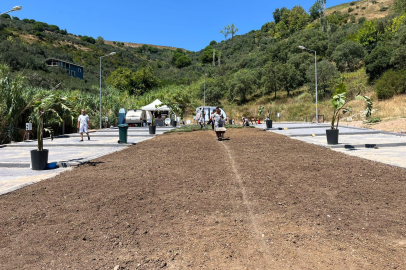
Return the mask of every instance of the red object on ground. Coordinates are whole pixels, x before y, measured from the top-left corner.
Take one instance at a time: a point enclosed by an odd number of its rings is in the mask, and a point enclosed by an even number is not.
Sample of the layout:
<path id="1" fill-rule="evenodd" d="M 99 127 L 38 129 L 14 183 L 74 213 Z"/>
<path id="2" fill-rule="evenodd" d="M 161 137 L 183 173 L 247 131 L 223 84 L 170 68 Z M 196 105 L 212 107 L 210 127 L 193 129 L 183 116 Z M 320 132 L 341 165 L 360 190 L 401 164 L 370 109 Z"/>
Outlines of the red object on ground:
<path id="1" fill-rule="evenodd" d="M 260 119 L 258 119 L 258 124 L 260 124 Z"/>

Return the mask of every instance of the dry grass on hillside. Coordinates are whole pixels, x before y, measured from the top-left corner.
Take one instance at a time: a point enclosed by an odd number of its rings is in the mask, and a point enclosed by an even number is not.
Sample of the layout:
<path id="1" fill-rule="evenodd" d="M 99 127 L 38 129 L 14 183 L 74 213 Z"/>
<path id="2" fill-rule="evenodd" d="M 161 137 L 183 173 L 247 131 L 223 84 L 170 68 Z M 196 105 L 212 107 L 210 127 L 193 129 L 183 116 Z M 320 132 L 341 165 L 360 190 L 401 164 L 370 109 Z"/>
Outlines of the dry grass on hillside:
<path id="1" fill-rule="evenodd" d="M 388 15 L 393 13 L 392 7 L 394 3 L 394 0 L 363 0 L 359 1 L 353 1 L 354 5 L 349 4 L 353 2 L 346 3 L 326 9 L 326 15 L 329 15 L 335 11 L 339 11 L 344 14 L 349 12 L 347 11 L 350 7 L 354 10 L 349 15 L 355 15 L 356 19 L 364 17 L 368 20 L 377 19 L 382 18 Z"/>
<path id="2" fill-rule="evenodd" d="M 158 48 L 159 49 L 166 49 L 175 50 L 178 48 L 169 46 L 154 45 L 141 43 L 137 43 L 123 42 L 125 47 L 131 47 L 136 48 L 140 47 L 144 45 L 146 45 Z M 117 45 L 112 42 L 114 41 L 105 41 L 105 44 L 118 47 Z M 183 51 L 187 51 L 188 50 L 182 49 Z"/>

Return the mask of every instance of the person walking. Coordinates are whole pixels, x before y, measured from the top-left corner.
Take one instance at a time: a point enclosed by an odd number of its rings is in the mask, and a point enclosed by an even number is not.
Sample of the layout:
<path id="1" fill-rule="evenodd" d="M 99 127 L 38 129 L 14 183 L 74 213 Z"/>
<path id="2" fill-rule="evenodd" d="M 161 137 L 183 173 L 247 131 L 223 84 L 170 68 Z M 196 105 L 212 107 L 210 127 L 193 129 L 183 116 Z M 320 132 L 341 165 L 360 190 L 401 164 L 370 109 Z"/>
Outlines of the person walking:
<path id="1" fill-rule="evenodd" d="M 210 119 L 212 127 L 213 132 L 214 130 L 214 124 L 215 126 L 214 122 L 215 124 L 214 115 L 214 111 L 212 111 L 211 114 Z"/>
<path id="2" fill-rule="evenodd" d="M 200 116 L 200 120 L 199 120 L 201 127 L 201 128 L 205 129 L 205 112 L 203 108 L 201 110 Z"/>
<path id="3" fill-rule="evenodd" d="M 83 110 L 82 109 L 81 114 L 78 118 L 77 129 L 78 127 L 81 137 L 80 143 L 81 142 L 83 142 L 83 132 L 85 132 L 88 138 L 88 140 L 90 140 L 89 131 L 88 133 L 89 121 L 89 117 L 86 113 L 85 115 L 85 110 Z"/>
<path id="4" fill-rule="evenodd" d="M 197 112 L 195 118 L 197 126 L 199 124 L 200 118 L 200 114 L 201 114 L 200 110 L 198 111 Z"/>
<path id="5" fill-rule="evenodd" d="M 224 127 L 224 121 L 223 123 L 224 116 L 221 112 L 220 108 L 218 107 L 216 107 L 216 112 L 215 112 L 213 117 L 215 122 L 215 127 L 216 127 L 215 131 L 218 139 L 220 141 L 224 139 L 224 134 L 226 129 Z"/>

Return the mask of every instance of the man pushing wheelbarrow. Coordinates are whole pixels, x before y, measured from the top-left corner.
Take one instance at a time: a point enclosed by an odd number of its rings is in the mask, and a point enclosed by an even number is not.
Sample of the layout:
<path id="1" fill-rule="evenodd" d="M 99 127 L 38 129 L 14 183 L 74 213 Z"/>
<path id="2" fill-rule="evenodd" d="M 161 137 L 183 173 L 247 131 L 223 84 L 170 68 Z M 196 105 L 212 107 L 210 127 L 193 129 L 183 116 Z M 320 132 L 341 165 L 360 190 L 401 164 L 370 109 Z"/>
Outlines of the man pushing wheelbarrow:
<path id="1" fill-rule="evenodd" d="M 219 107 L 216 107 L 216 111 L 214 114 L 213 119 L 214 117 L 215 130 L 218 140 L 221 141 L 224 139 L 224 134 L 226 130 L 226 129 L 224 126 L 224 116 L 221 112 Z"/>

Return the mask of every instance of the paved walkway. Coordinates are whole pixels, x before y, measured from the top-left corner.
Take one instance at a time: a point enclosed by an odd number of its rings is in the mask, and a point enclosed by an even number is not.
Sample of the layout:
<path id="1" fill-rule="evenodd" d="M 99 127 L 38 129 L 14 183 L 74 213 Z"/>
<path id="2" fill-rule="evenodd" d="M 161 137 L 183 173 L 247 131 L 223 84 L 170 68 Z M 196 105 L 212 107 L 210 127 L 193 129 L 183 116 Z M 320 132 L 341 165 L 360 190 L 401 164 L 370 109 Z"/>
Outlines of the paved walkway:
<path id="1" fill-rule="evenodd" d="M 0 145 L 0 195 L 13 191 L 27 185 L 55 176 L 64 171 L 68 170 L 73 166 L 77 166 L 98 157 L 122 150 L 129 146 L 154 137 L 172 129 L 171 127 L 157 127 L 156 135 L 149 135 L 148 128 L 141 128 L 137 127 L 128 129 L 127 144 L 118 144 L 119 134 L 118 129 L 106 129 L 90 132 L 91 141 L 84 136 L 85 141 L 79 142 L 81 134 L 69 134 L 62 136 L 55 137 L 53 141 L 48 138 L 44 139 L 44 148 L 49 150 L 48 163 L 56 162 L 59 168 L 41 171 L 34 171 L 30 169 L 30 150 L 36 149 L 37 145 L 37 141 L 27 141 L 4 145 Z"/>
<path id="2" fill-rule="evenodd" d="M 400 167 L 406 168 L 406 135 L 370 129 L 360 128 L 348 126 L 339 126 L 339 144 L 335 145 L 328 145 L 325 130 L 330 128 L 330 124 L 300 123 L 292 123 L 288 122 L 284 123 L 274 122 L 272 128 L 266 131 L 280 134 L 309 143 L 311 143 L 326 147 L 336 151 L 342 152 L 346 154 L 356 156 L 367 159 Z M 254 126 L 263 129 L 267 129 L 265 124 L 259 124 Z"/>

